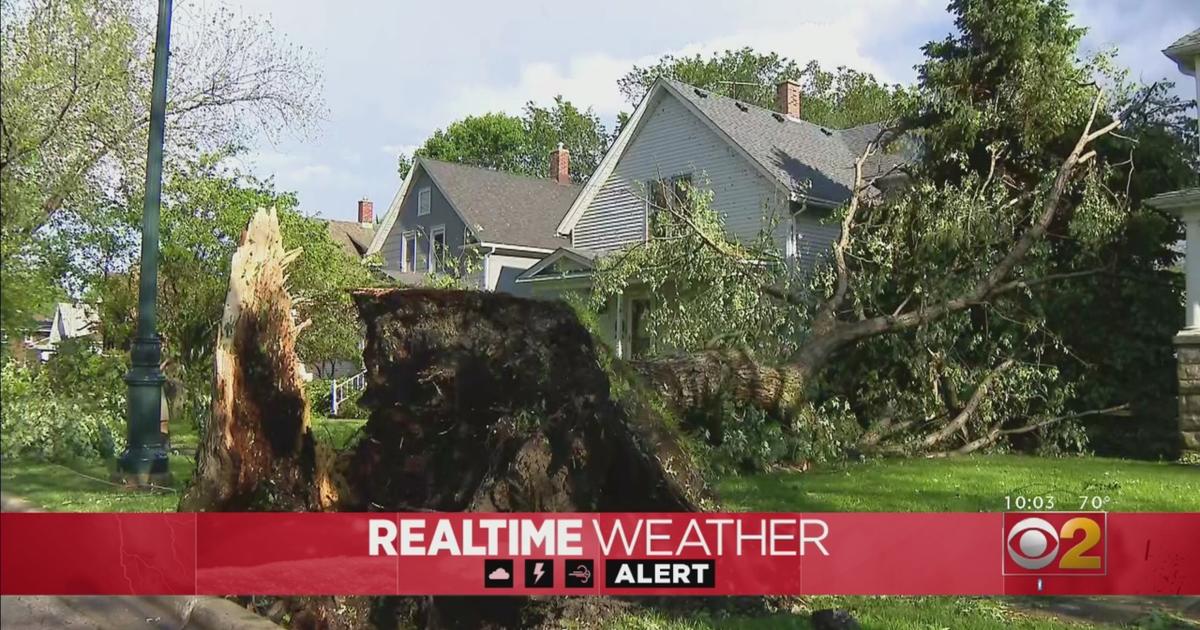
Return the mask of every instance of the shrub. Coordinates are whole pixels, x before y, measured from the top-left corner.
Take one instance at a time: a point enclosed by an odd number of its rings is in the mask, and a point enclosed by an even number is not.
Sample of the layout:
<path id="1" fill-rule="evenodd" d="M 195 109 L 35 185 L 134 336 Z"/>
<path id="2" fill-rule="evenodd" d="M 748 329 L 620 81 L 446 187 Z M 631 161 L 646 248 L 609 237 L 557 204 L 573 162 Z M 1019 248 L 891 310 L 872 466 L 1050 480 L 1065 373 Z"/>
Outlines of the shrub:
<path id="1" fill-rule="evenodd" d="M 710 472 L 717 476 L 742 473 L 760 472 L 782 465 L 794 465 L 835 460 L 842 457 L 858 436 L 857 424 L 849 410 L 829 403 L 818 409 L 805 408 L 798 419 L 787 423 L 756 407 L 725 401 L 712 408 L 689 418 L 687 424 L 702 438 L 707 450 L 705 459 Z"/>
<path id="2" fill-rule="evenodd" d="M 349 418 L 366 418 L 370 413 L 358 404 L 363 391 L 351 392 L 349 396 L 339 404 L 337 415 L 332 415 L 331 384 L 330 379 L 322 379 L 314 378 L 306 384 L 306 394 L 310 402 L 311 411 L 315 415 L 326 417 Z"/>
<path id="3" fill-rule="evenodd" d="M 0 368 L 0 387 L 3 396 L 0 417 L 0 456 L 6 459 L 29 459 L 63 461 L 81 458 L 111 457 L 124 447 L 125 427 L 123 404 L 112 405 L 110 400 L 90 401 L 83 397 L 66 395 L 53 389 L 50 371 L 39 366 L 23 366 L 10 362 Z"/>

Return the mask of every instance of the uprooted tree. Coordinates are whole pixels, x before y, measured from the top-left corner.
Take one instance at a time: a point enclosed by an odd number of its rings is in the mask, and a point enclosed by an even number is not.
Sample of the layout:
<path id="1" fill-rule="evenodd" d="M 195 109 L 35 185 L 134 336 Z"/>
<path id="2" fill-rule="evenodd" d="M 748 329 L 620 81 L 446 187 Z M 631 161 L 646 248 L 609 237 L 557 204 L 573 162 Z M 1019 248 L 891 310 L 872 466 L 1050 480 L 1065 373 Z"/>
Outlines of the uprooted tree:
<path id="1" fill-rule="evenodd" d="M 669 412 L 619 365 L 614 365 L 566 304 L 520 299 L 501 294 L 442 290 L 363 289 L 353 295 L 366 329 L 367 388 L 362 403 L 373 410 L 358 440 L 339 453 L 314 440 L 304 388 L 305 374 L 294 347 L 304 324 L 293 321 L 293 301 L 285 286 L 288 265 L 300 253 L 285 251 L 274 212 L 258 211 L 232 260 L 231 281 L 217 343 L 212 413 L 198 451 L 197 473 L 180 504 L 180 510 L 403 511 L 693 511 L 704 505 L 707 495 L 686 441 L 681 439 Z M 424 600 L 415 612 L 427 626 L 472 627 L 486 623 L 515 626 L 537 622 L 551 604 L 516 597 L 468 607 L 455 606 L 453 598 Z M 379 612 L 380 603 L 361 600 L 352 605 L 311 598 L 294 600 L 301 626 L 350 627 Z"/>
<path id="2" fill-rule="evenodd" d="M 285 251 L 275 213 L 260 211 L 253 218 L 232 261 L 230 287 L 218 335 L 212 413 L 199 448 L 196 477 L 180 503 L 181 510 L 679 511 L 699 509 L 705 498 L 703 481 L 670 409 L 682 412 L 729 391 L 764 408 L 785 409 L 800 405 L 807 384 L 838 349 L 868 337 L 912 328 L 1007 293 L 1057 279 L 1014 277 L 1013 273 L 1043 237 L 1082 168 L 1096 156 L 1089 145 L 1119 125 L 1119 119 L 1093 129 L 1101 99 L 1095 98 L 1090 119 L 1048 189 L 1015 197 L 1036 199 L 1034 217 L 989 272 L 952 297 L 873 317 L 846 308 L 853 290 L 846 256 L 860 211 L 866 206 L 862 168 L 872 149 L 856 162 L 856 190 L 842 222 L 842 235 L 834 249 L 836 283 L 813 317 L 812 333 L 791 364 L 768 369 L 737 353 L 717 352 L 626 365 L 606 355 L 568 305 L 481 292 L 398 289 L 362 289 L 353 295 L 366 330 L 367 389 L 362 402 L 372 411 L 359 440 L 339 453 L 314 440 L 304 390 L 305 373 L 294 348 L 303 325 L 293 321 L 293 301 L 286 290 L 287 267 L 300 253 Z M 538 621 L 545 603 L 515 597 L 466 608 L 447 598 L 430 598 L 416 612 L 427 625 L 526 624 Z M 316 626 L 347 625 L 335 612 L 347 605 L 304 599 L 299 617 Z M 375 604 L 360 602 L 361 618 L 377 613 Z M 790 294 L 774 287 L 761 287 L 787 300 Z"/>

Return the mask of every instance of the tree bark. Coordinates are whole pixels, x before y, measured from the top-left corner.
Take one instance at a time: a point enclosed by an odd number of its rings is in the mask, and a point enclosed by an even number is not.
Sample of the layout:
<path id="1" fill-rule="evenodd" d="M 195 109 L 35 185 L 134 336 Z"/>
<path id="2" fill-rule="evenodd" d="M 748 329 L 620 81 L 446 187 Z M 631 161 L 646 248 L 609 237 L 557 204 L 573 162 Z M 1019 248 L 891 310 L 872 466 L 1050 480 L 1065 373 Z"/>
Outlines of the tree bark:
<path id="1" fill-rule="evenodd" d="M 297 327 L 292 314 L 292 300 L 285 287 L 286 267 L 300 252 L 285 252 L 275 211 L 257 211 L 232 259 L 230 287 L 217 339 L 211 414 L 198 448 L 196 473 L 180 504 L 180 511 L 303 510 L 326 510 L 334 508 L 339 498 L 330 475 L 331 453 L 315 444 L 304 387 L 307 377 L 295 351 Z"/>
<path id="2" fill-rule="evenodd" d="M 806 384 L 816 366 L 805 361 L 776 367 L 762 365 L 745 352 L 729 350 L 712 350 L 694 354 L 630 362 L 633 369 L 669 404 L 678 411 L 683 412 L 707 406 L 721 397 L 730 397 L 774 413 L 789 414 L 804 402 Z"/>

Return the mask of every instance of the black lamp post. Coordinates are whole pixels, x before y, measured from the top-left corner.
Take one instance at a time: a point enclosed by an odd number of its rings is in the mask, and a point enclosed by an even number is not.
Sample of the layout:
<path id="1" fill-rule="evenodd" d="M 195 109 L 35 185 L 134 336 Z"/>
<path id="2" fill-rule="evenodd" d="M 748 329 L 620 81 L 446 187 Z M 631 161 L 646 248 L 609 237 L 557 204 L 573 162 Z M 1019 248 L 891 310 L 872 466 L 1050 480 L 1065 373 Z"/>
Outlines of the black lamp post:
<path id="1" fill-rule="evenodd" d="M 135 337 L 131 350 L 131 368 L 125 377 L 128 388 L 128 434 L 127 447 L 118 460 L 118 473 L 125 481 L 144 485 L 169 481 L 168 458 L 160 425 L 161 420 L 162 388 L 165 378 L 161 370 L 161 341 L 156 331 L 156 309 L 160 211 L 171 10 L 172 0 L 160 0 L 153 68 L 153 78 L 142 232 L 138 314 Z"/>

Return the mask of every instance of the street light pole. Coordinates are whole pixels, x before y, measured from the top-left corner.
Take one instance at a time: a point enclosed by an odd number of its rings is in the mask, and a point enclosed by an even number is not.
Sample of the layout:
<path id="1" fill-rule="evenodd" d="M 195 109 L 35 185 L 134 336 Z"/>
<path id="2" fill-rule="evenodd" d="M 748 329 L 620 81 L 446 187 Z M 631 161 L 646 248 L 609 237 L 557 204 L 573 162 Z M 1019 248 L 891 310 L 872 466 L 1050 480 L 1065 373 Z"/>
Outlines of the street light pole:
<path id="1" fill-rule="evenodd" d="M 172 0 L 159 0 L 158 19 L 153 69 L 153 77 L 142 231 L 139 295 L 136 331 L 131 350 L 131 367 L 125 378 L 128 388 L 128 436 L 126 448 L 118 460 L 118 473 L 125 481 L 143 485 L 169 480 L 168 458 L 160 425 L 161 420 L 162 388 L 165 378 L 161 370 L 161 341 L 156 331 L 156 309 L 160 212 L 171 11 Z"/>

